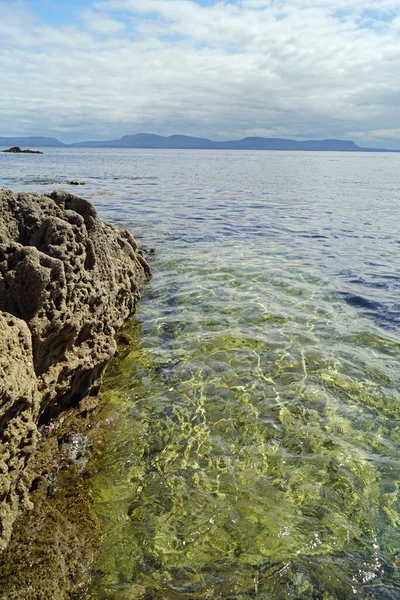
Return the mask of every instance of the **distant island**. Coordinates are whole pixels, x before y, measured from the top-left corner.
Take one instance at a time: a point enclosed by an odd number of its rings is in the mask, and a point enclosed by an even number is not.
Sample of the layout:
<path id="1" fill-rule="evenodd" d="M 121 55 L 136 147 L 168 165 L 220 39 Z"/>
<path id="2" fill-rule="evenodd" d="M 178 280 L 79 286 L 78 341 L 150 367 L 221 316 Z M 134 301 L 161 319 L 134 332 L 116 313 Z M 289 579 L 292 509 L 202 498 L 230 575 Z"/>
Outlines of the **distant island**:
<path id="1" fill-rule="evenodd" d="M 23 150 L 18 146 L 14 146 L 8 149 L 2 151 L 4 152 L 7 153 L 15 153 L 34 154 L 43 154 L 43 152 L 36 150 L 35 151 L 33 150 L 27 149 Z"/>
<path id="2" fill-rule="evenodd" d="M 332 139 L 299 141 L 291 139 L 255 137 L 247 137 L 242 139 L 222 142 L 214 141 L 204 138 L 193 137 L 184 135 L 172 135 L 167 137 L 153 134 L 140 133 L 132 135 L 128 135 L 116 140 L 94 141 L 86 141 L 70 144 L 66 144 L 55 138 L 39 137 L 0 137 L 0 146 L 21 146 L 62 148 L 60 147 L 104 148 L 137 148 L 160 149 L 193 149 L 244 150 L 321 151 L 359 152 L 400 152 L 396 150 L 389 150 L 377 148 L 368 148 L 360 147 L 352 141 Z"/>

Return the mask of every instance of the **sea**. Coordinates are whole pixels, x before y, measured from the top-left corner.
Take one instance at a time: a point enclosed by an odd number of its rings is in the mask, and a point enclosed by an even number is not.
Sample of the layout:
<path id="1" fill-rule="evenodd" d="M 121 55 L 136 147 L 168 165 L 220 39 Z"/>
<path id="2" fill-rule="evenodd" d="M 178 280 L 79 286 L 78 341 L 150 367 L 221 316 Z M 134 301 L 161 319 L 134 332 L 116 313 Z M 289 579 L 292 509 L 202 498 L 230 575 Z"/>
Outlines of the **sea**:
<path id="1" fill-rule="evenodd" d="M 93 201 L 102 218 L 128 228 L 148 252 L 153 274 L 134 317 L 124 328 L 124 345 L 106 372 L 103 395 L 112 419 L 107 438 L 91 472 L 94 509 L 104 537 L 87 600 L 197 600 L 201 599 L 314 600 L 392 600 L 400 598 L 400 508 L 399 504 L 400 378 L 400 154 L 366 153 L 46 148 L 43 155 L 0 154 L 0 186 L 18 191 L 69 190 Z M 70 180 L 86 182 L 85 186 L 71 186 Z"/>

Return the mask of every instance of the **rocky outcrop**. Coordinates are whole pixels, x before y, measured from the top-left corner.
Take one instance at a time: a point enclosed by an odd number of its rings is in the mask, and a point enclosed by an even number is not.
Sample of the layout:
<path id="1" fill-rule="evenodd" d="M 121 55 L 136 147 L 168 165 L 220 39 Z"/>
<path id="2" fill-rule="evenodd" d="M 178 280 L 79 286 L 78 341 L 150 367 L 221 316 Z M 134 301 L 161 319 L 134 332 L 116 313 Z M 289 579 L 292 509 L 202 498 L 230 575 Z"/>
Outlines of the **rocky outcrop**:
<path id="1" fill-rule="evenodd" d="M 27 492 L 30 482 L 26 472 L 27 464 L 36 445 L 38 435 L 35 419 L 39 409 L 39 396 L 37 392 L 36 377 L 33 365 L 31 335 L 25 322 L 9 314 L 0 312 L 0 479 L 0 549 L 5 545 L 10 536 L 13 523 L 21 506 L 31 507 Z"/>
<path id="2" fill-rule="evenodd" d="M 2 151 L 4 152 L 7 153 L 16 153 L 35 154 L 43 154 L 43 152 L 41 151 L 36 151 L 28 149 L 22 150 L 19 146 L 15 146 L 8 149 Z"/>
<path id="3" fill-rule="evenodd" d="M 49 195 L 17 193 L 0 189 L 0 548 L 7 546 L 16 516 L 21 509 L 30 505 L 29 491 L 36 472 L 30 468 L 41 433 L 61 412 L 93 402 L 98 394 L 104 369 L 116 350 L 115 333 L 134 311 L 141 285 L 150 275 L 146 259 L 129 232 L 100 220 L 93 205 L 86 200 L 64 191 L 54 192 Z"/>

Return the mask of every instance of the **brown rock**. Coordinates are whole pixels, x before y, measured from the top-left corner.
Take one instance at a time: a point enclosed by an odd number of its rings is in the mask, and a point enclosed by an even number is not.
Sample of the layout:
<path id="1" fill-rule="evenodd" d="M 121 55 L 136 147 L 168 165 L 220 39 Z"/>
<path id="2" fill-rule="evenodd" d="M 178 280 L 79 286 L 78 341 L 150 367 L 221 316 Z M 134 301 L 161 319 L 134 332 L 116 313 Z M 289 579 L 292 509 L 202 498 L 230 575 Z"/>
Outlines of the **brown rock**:
<path id="1" fill-rule="evenodd" d="M 116 349 L 114 334 L 134 311 L 139 295 L 139 287 L 150 275 L 147 261 L 129 232 L 100 220 L 92 204 L 63 190 L 48 195 L 16 193 L 0 189 L 0 432 L 0 548 L 7 545 L 15 518 L 19 510 L 29 504 L 28 492 L 33 475 L 27 465 L 35 452 L 39 426 L 48 424 L 63 411 L 77 407 L 84 399 L 87 403 L 97 396 L 104 369 Z"/>
<path id="2" fill-rule="evenodd" d="M 27 324 L 9 314 L 0 312 L 0 550 L 3 549 L 11 534 L 12 525 L 21 507 L 31 507 L 27 492 L 30 484 L 26 472 L 27 463 L 36 446 L 38 434 L 35 421 L 39 410 L 39 400 L 36 383 L 36 378 L 33 365 L 31 337 Z"/>

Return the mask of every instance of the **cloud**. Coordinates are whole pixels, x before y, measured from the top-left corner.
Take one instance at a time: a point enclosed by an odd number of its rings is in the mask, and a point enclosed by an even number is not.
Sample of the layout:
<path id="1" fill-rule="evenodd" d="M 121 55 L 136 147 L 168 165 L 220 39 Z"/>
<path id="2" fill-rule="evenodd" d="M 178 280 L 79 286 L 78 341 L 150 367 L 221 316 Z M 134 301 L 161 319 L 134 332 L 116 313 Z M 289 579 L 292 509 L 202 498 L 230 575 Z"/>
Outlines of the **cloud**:
<path id="1" fill-rule="evenodd" d="M 400 139 L 400 129 L 391 129 L 389 130 L 375 130 L 365 131 L 361 133 L 358 132 L 350 133 L 350 135 L 358 135 L 362 139 L 367 139 L 372 140 L 376 139 L 380 140 L 391 139 L 395 138 Z"/>
<path id="2" fill-rule="evenodd" d="M 74 139 L 98 135 L 110 137 L 144 130 L 167 134 L 179 132 L 223 139 L 248 135 L 270 135 L 302 138 L 350 136 L 363 142 L 385 140 L 386 145 L 400 145 L 398 127 L 400 116 L 400 80 L 398 74 L 400 59 L 400 0 L 248 0 L 199 4 L 191 0 L 105 0 L 91 3 L 74 24 L 54 27 L 30 11 L 26 5 L 0 1 L 0 66 L 2 78 L 0 97 L 0 135 L 38 132 L 63 133 L 62 139 Z"/>
<path id="3" fill-rule="evenodd" d="M 88 30 L 95 33 L 112 36 L 118 34 L 122 33 L 126 28 L 125 24 L 122 22 L 106 16 L 98 11 L 91 10 L 83 13 L 82 18 L 85 23 Z"/>

